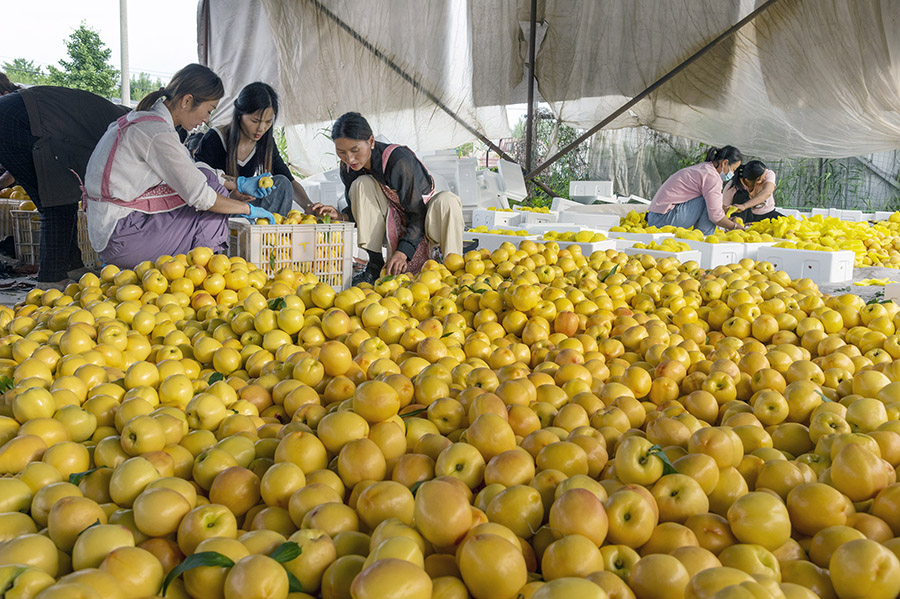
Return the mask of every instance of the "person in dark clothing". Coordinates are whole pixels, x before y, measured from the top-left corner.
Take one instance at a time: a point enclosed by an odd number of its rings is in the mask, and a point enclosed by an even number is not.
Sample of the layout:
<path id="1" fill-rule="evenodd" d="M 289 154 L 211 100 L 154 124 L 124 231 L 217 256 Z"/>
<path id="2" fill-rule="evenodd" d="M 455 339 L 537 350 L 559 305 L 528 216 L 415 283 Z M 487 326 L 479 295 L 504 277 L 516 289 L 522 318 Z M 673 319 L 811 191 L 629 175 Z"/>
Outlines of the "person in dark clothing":
<path id="1" fill-rule="evenodd" d="M 273 135 L 273 125 L 278 113 L 278 95 L 272 87 L 262 82 L 255 82 L 244 87 L 234 102 L 234 111 L 231 123 L 224 127 L 211 129 L 205 133 L 193 154 L 195 160 L 225 173 L 225 188 L 232 192 L 235 187 L 235 180 L 238 176 L 251 177 L 267 173 L 273 174 L 273 191 L 262 200 L 249 197 L 240 198 L 273 212 L 285 215 L 292 209 L 294 200 L 307 212 L 313 206 L 302 186 L 295 179 L 278 152 Z"/>
<path id="2" fill-rule="evenodd" d="M 745 223 L 750 223 L 784 216 L 775 209 L 774 192 L 776 185 L 776 174 L 759 160 L 753 160 L 741 165 L 735 172 L 735 176 L 725 187 L 723 194 L 723 207 L 733 206 L 738 210 L 732 216 L 741 218 Z"/>
<path id="3" fill-rule="evenodd" d="M 374 141 L 370 125 L 359 113 L 350 112 L 341 116 L 333 125 L 332 136 L 337 154 L 341 161 L 340 173 L 349 206 L 340 215 L 335 207 L 316 204 L 312 209 L 318 214 L 328 214 L 333 218 L 357 223 L 358 245 L 369 254 L 367 269 L 354 278 L 354 284 L 376 281 L 383 266 L 392 275 L 407 272 L 417 273 L 427 259 L 438 256 L 429 250 L 439 249 L 442 256 L 462 253 L 463 216 L 460 198 L 449 191 L 435 192 L 434 181 L 423 164 L 408 147 Z M 387 239 L 389 257 L 386 266 L 381 248 Z"/>
<path id="4" fill-rule="evenodd" d="M 38 284 L 42 288 L 61 287 L 85 272 L 77 239 L 77 211 L 81 193 L 75 171 L 83 179 L 88 161 L 97 143 L 112 122 L 131 110 L 86 91 L 52 86 L 35 86 L 0 96 L 0 162 L 19 185 L 24 188 L 40 211 L 41 233 Z"/>

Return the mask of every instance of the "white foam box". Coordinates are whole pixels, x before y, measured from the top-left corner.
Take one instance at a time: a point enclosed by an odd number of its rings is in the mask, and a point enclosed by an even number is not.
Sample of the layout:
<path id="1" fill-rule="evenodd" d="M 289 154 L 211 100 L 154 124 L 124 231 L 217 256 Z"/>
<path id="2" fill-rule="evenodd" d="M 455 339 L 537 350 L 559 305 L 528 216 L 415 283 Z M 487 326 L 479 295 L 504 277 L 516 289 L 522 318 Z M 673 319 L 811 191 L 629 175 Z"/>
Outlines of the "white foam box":
<path id="1" fill-rule="evenodd" d="M 885 300 L 891 300 L 897 303 L 900 303 L 900 283 L 889 283 L 885 286 L 884 297 Z"/>
<path id="2" fill-rule="evenodd" d="M 695 261 L 699 264 L 701 260 L 701 252 L 698 250 L 694 250 L 678 252 L 669 252 L 657 250 L 651 250 L 629 247 L 623 250 L 626 254 L 633 255 L 638 255 L 643 254 L 658 258 L 671 257 L 676 259 L 683 264 L 689 261 Z"/>
<path id="3" fill-rule="evenodd" d="M 603 228 L 607 229 L 613 226 L 618 226 L 622 218 L 616 214 L 590 213 L 570 210 L 559 212 L 559 222 L 584 224 L 583 225 L 594 228 Z"/>
<path id="4" fill-rule="evenodd" d="M 456 178 L 455 182 L 458 196 L 460 197 L 463 204 L 471 204 L 477 201 L 478 193 L 478 188 L 476 172 L 477 160 L 474 158 L 462 158 L 457 161 Z"/>
<path id="5" fill-rule="evenodd" d="M 724 242 L 715 244 L 686 239 L 677 239 L 677 241 L 682 242 L 690 246 L 692 249 L 700 251 L 701 255 L 700 264 L 702 268 L 710 269 L 722 265 L 736 263 L 744 257 L 744 249 L 740 247 L 745 244 L 730 242 Z"/>
<path id="6" fill-rule="evenodd" d="M 569 197 L 595 197 L 599 196 L 608 198 L 613 196 L 613 181 L 570 181 Z"/>
<path id="7" fill-rule="evenodd" d="M 593 242 L 585 242 L 563 241 L 553 240 L 559 245 L 560 249 L 563 249 L 573 245 L 577 245 L 581 247 L 582 255 L 588 257 L 593 253 L 597 251 L 605 251 L 610 249 L 617 250 L 617 244 L 615 240 L 608 240 Z"/>
<path id="8" fill-rule="evenodd" d="M 801 218 L 801 213 L 799 210 L 793 209 L 780 208 L 776 208 L 781 215 L 793 217 L 798 219 Z"/>
<path id="9" fill-rule="evenodd" d="M 591 230 L 596 232 L 600 232 L 608 236 L 607 230 L 595 230 L 583 225 L 571 223 L 553 223 L 549 224 L 545 223 L 543 224 L 527 224 L 522 227 L 532 233 L 541 234 L 552 231 L 561 232 L 578 232 L 586 230 Z"/>
<path id="10" fill-rule="evenodd" d="M 522 169 L 518 164 L 501 159 L 498 162 L 498 170 L 506 198 L 519 202 L 523 202 L 527 198 L 528 194 Z"/>
<path id="11" fill-rule="evenodd" d="M 490 210 L 478 208 L 473 210 L 472 215 L 472 227 L 485 226 L 489 228 L 497 228 L 503 226 L 512 226 L 522 224 L 523 220 L 520 212 Z"/>
<path id="12" fill-rule="evenodd" d="M 621 239 L 612 239 L 616 244 L 616 249 L 619 251 L 623 251 L 627 248 L 633 247 L 634 243 L 639 243 L 635 240 Z"/>
<path id="13" fill-rule="evenodd" d="M 665 239 L 674 237 L 674 233 L 641 233 L 619 232 L 610 231 L 609 237 L 626 239 L 646 243 L 651 241 L 660 242 Z"/>
<path id="14" fill-rule="evenodd" d="M 491 251 L 499 248 L 503 243 L 508 241 L 517 247 L 521 241 L 528 240 L 539 242 L 541 241 L 540 236 L 536 235 L 521 236 L 484 233 L 475 233 L 467 231 L 462 234 L 465 241 L 474 240 L 478 241 L 478 249 L 487 249 Z"/>
<path id="15" fill-rule="evenodd" d="M 857 210 L 840 210 L 840 219 L 847 222 L 863 222 L 868 220 L 868 216 L 863 211 Z"/>
<path id="16" fill-rule="evenodd" d="M 774 246 L 777 242 L 773 241 L 771 242 L 739 243 L 738 244 L 744 252 L 742 258 L 748 258 L 753 260 L 757 260 L 758 253 L 760 249 Z"/>
<path id="17" fill-rule="evenodd" d="M 513 210 L 522 214 L 522 223 L 527 224 L 531 224 L 554 223 L 558 222 L 559 213 L 554 211 L 547 213 L 534 212 L 522 210 L 518 207 L 514 207 Z"/>
<path id="18" fill-rule="evenodd" d="M 825 216 L 829 216 L 829 209 L 825 208 L 813 208 L 811 211 L 811 215 L 814 216 L 819 216 L 817 215 Z"/>
<path id="19" fill-rule="evenodd" d="M 759 249 L 756 260 L 772 262 L 776 269 L 786 271 L 793 279 L 802 278 L 809 278 L 818 283 L 831 283 L 848 281 L 853 278 L 855 256 L 854 252 L 846 250 L 832 252 L 773 247 Z"/>
<path id="20" fill-rule="evenodd" d="M 877 221 L 887 221 L 894 212 L 888 211 L 876 211 L 874 214 L 874 219 Z"/>

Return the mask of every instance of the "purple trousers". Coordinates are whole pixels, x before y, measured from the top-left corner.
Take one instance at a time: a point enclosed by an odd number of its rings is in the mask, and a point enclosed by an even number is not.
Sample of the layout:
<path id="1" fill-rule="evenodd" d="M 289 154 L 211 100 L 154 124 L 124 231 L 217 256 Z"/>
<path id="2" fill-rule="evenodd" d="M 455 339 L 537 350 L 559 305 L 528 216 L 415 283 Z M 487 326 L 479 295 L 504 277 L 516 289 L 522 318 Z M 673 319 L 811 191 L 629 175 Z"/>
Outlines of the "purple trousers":
<path id="1" fill-rule="evenodd" d="M 175 255 L 188 252 L 195 247 L 209 247 L 216 252 L 225 252 L 229 236 L 228 215 L 196 210 L 186 205 L 171 211 L 149 214 L 135 211 L 117 222 L 106 248 L 99 253 L 102 262 L 129 269 L 146 260 L 154 261 L 161 255 Z M 201 168 L 213 188 L 219 193 L 227 196 L 228 192 L 220 184 L 215 174 L 207 169 Z"/>

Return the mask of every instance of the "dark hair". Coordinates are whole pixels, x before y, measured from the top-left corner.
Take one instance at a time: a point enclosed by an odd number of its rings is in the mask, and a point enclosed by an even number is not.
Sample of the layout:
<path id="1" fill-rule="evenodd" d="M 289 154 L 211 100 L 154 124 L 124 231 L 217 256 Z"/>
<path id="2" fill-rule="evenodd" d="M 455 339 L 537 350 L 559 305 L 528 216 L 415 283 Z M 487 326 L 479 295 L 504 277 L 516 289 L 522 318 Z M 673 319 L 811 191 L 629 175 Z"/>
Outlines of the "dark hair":
<path id="1" fill-rule="evenodd" d="M 364 117 L 355 112 L 348 112 L 339 117 L 332 126 L 332 141 L 341 138 L 356 140 L 368 140 L 373 134 L 371 127 Z"/>
<path id="2" fill-rule="evenodd" d="M 757 160 L 753 160 L 743 164 L 735 170 L 734 175 L 730 183 L 734 187 L 737 192 L 746 191 L 746 187 L 744 186 L 743 179 L 751 180 L 755 180 L 765 174 L 767 167 L 762 161 Z"/>
<path id="3" fill-rule="evenodd" d="M 238 176 L 238 148 L 240 140 L 240 132 L 241 116 L 249 114 L 254 114 L 271 107 L 276 119 L 279 111 L 278 95 L 272 87 L 262 82 L 254 82 L 244 87 L 234 102 L 234 110 L 232 120 L 227 132 L 226 157 L 226 174 L 232 176 Z M 258 162 L 262 167 L 264 171 L 271 171 L 275 147 L 273 132 L 274 127 L 270 127 L 256 144 L 256 152 Z"/>
<path id="4" fill-rule="evenodd" d="M 172 78 L 167 86 L 149 94 L 140 101 L 136 109 L 138 111 L 150 110 L 157 100 L 162 96 L 167 100 L 176 100 L 187 95 L 192 95 L 194 106 L 210 101 L 221 99 L 224 95 L 224 86 L 220 78 L 209 67 L 194 63 L 186 66 L 178 71 Z"/>
<path id="5" fill-rule="evenodd" d="M 2 95 L 13 92 L 18 91 L 20 87 L 11 82 L 5 73 L 0 72 L 0 95 Z"/>
<path id="6" fill-rule="evenodd" d="M 720 148 L 714 147 L 710 147 L 706 154 L 706 162 L 717 162 L 724 159 L 728 160 L 729 164 L 733 164 L 737 162 L 743 161 L 743 155 L 736 147 L 728 145 Z"/>

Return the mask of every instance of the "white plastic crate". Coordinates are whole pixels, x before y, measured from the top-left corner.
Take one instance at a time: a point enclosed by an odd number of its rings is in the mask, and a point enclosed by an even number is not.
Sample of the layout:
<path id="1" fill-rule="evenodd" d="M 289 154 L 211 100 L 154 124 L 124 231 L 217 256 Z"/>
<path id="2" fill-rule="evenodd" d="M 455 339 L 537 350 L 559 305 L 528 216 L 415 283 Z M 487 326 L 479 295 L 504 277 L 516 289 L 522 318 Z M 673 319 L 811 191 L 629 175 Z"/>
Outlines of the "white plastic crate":
<path id="1" fill-rule="evenodd" d="M 739 246 L 744 244 L 732 242 L 725 242 L 715 244 L 685 239 L 677 239 L 679 241 L 689 245 L 692 249 L 700 251 L 701 255 L 700 264 L 702 268 L 710 269 L 718 266 L 736 263 L 744 257 L 744 249 Z"/>
<path id="2" fill-rule="evenodd" d="M 694 250 L 678 252 L 669 252 L 657 250 L 652 250 L 630 247 L 623 250 L 626 254 L 633 255 L 638 255 L 643 254 L 658 258 L 671 257 L 676 259 L 683 264 L 689 261 L 695 261 L 699 264 L 701 260 L 701 252 L 698 250 Z"/>
<path id="3" fill-rule="evenodd" d="M 558 222 L 559 216 L 559 212 L 552 211 L 548 213 L 534 212 L 522 210 L 518 207 L 514 207 L 513 210 L 522 214 L 522 218 L 521 222 L 525 224 L 537 224 L 554 223 Z"/>
<path id="4" fill-rule="evenodd" d="M 4 198 L 0 198 L 0 240 L 14 234 L 13 229 L 12 218 L 10 212 L 12 210 L 16 210 L 19 204 L 21 204 L 23 200 L 17 200 Z"/>
<path id="5" fill-rule="evenodd" d="M 38 265 L 39 261 L 40 233 L 40 221 L 39 212 L 24 210 L 10 210 L 16 254 L 17 258 L 22 262 L 33 265 Z"/>
<path id="6" fill-rule="evenodd" d="M 84 266 L 90 269 L 96 269 L 101 267 L 102 263 L 98 253 L 93 248 L 89 239 L 86 213 L 82 210 L 78 210 L 77 236 L 78 244 L 81 253 Z"/>
<path id="7" fill-rule="evenodd" d="M 515 211 L 497 211 L 478 208 L 472 211 L 472 227 L 485 226 L 489 228 L 496 228 L 504 226 L 514 226 L 523 223 L 523 212 Z"/>
<path id="8" fill-rule="evenodd" d="M 229 219 L 229 256 L 239 256 L 271 275 L 280 269 L 286 267 L 298 272 L 315 274 L 320 281 L 340 290 L 350 287 L 353 271 L 353 254 L 356 243 L 356 229 L 354 223 L 346 223 L 295 225 L 254 225 L 243 219 Z"/>
<path id="9" fill-rule="evenodd" d="M 808 278 L 817 283 L 830 283 L 847 281 L 853 279 L 855 256 L 854 252 L 846 250 L 833 252 L 773 247 L 760 248 L 757 254 L 757 260 L 771 262 L 777 270 L 786 271 L 792 279 L 803 278 Z"/>
<path id="10" fill-rule="evenodd" d="M 559 222 L 564 223 L 573 223 L 582 224 L 588 227 L 608 229 L 611 227 L 619 225 L 621 219 L 619 215 L 615 214 L 589 213 L 585 213 L 572 210 L 559 212 Z"/>
<path id="11" fill-rule="evenodd" d="M 521 241 L 528 240 L 539 242 L 541 241 L 538 235 L 519 236 L 513 235 L 505 235 L 486 233 L 476 233 L 468 231 L 463 233 L 463 239 L 467 241 L 474 240 L 478 240 L 478 249 L 487 249 L 490 251 L 497 249 L 505 242 L 509 242 L 517 247 Z"/>

